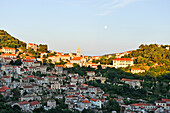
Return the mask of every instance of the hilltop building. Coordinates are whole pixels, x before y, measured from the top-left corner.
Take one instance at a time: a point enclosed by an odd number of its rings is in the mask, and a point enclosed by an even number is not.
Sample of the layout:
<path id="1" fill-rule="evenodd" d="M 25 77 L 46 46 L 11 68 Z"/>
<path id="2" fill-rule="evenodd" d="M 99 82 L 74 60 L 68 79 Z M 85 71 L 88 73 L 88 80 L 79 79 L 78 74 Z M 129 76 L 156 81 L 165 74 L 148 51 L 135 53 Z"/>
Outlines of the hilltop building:
<path id="1" fill-rule="evenodd" d="M 145 82 L 141 80 L 132 79 L 128 79 L 122 78 L 121 81 L 127 84 L 129 84 L 130 87 L 137 88 L 142 88 L 141 83 L 141 82 Z"/>
<path id="2" fill-rule="evenodd" d="M 114 59 L 113 62 L 113 67 L 118 68 L 124 68 L 129 66 L 133 66 L 133 60 L 129 58 L 116 58 L 118 59 Z"/>
<path id="3" fill-rule="evenodd" d="M 37 44 L 32 43 L 28 43 L 26 49 L 31 48 L 35 51 L 37 51 Z"/>
<path id="4" fill-rule="evenodd" d="M 5 53 L 15 54 L 16 53 L 16 49 L 14 48 L 4 47 L 0 50 Z"/>

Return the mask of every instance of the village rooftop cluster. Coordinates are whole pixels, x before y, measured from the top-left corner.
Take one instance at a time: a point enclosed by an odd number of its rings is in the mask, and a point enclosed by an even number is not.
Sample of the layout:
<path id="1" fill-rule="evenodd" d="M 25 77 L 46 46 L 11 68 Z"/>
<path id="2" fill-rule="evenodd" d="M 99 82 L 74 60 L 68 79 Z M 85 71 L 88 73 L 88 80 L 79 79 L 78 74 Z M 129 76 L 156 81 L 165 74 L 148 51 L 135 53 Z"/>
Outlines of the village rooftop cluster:
<path id="1" fill-rule="evenodd" d="M 23 52 L 20 48 L 14 49 L 16 48 L 3 47 L 1 50 L 2 53 L 0 57 L 1 62 L 0 79 L 0 93 L 5 97 L 13 97 L 14 95 L 12 92 L 13 89 L 18 88 L 20 94 L 19 101 L 12 101 L 9 103 L 12 107 L 19 106 L 23 111 L 28 112 L 33 112 L 34 109 L 42 107 L 46 110 L 54 108 L 57 106 L 55 99 L 64 99 L 66 104 L 70 110 L 74 111 L 75 110 L 82 111 L 85 109 L 93 109 L 99 112 L 102 107 L 106 105 L 108 98 L 110 95 L 105 93 L 100 87 L 96 87 L 89 85 L 85 84 L 86 81 L 100 80 L 102 84 L 106 83 L 107 78 L 102 76 L 96 76 L 96 73 L 93 71 L 87 71 L 87 76 L 81 76 L 76 73 L 68 73 L 67 68 L 70 68 L 77 64 L 81 67 L 83 66 L 92 68 L 97 69 L 99 64 L 103 68 L 101 69 L 106 69 L 108 67 L 120 68 L 120 67 L 124 68 L 128 66 L 133 66 L 133 60 L 136 58 L 120 58 L 124 55 L 128 55 L 131 51 L 127 51 L 123 53 L 116 53 L 116 59 L 113 60 L 113 65 L 106 65 L 93 63 L 91 61 L 100 59 L 100 56 L 86 56 L 82 55 L 79 46 L 76 53 L 70 53 L 66 54 L 59 52 L 51 51 L 51 53 L 55 53 L 54 55 L 48 56 L 48 53 L 42 52 L 40 58 L 36 58 L 29 55 L 24 58 L 18 54 Z M 170 111 L 170 99 L 165 99 L 159 100 L 154 103 L 148 104 L 141 100 L 141 102 L 135 104 L 125 105 L 123 101 L 124 97 L 117 97 L 119 98 L 114 98 L 119 104 L 121 106 L 121 110 L 125 112 L 148 112 L 152 111 L 156 113 L 163 111 Z M 142 88 L 141 83 L 146 81 L 131 79 L 127 79 L 123 78 L 121 81 L 133 88 Z M 45 58 L 52 63 L 60 62 L 61 60 L 68 63 L 62 65 L 57 65 L 51 70 L 47 70 L 47 65 L 42 65 L 44 57 Z M 36 44 L 32 43 L 27 43 L 27 49 L 32 48 L 35 52 L 38 49 Z M 131 71 L 133 73 L 142 73 L 146 71 L 141 69 L 136 68 L 132 68 Z M 18 60 L 21 57 L 21 65 L 10 65 L 11 60 L 14 62 Z M 34 75 L 38 72 L 45 75 L 41 77 Z M 108 55 L 108 58 L 113 56 L 112 55 Z M 46 104 L 43 106 L 44 100 Z M 131 100 L 131 97 L 126 99 Z"/>

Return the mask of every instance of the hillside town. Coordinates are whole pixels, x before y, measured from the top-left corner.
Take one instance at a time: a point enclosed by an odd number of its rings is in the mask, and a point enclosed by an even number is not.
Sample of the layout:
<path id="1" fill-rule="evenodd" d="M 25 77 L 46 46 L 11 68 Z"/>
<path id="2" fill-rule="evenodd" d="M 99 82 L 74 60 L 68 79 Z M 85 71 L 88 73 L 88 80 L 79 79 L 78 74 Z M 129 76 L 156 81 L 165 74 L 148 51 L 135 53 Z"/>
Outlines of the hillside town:
<path id="1" fill-rule="evenodd" d="M 73 67 L 73 64 L 77 64 L 81 66 L 80 67 L 84 66 L 87 67 L 95 68 L 96 69 L 98 65 L 102 65 L 101 66 L 103 69 L 109 67 L 113 67 L 118 68 L 122 67 L 133 66 L 133 57 L 132 59 L 126 58 L 120 58 L 123 56 L 127 55 L 132 51 L 128 51 L 123 53 L 117 53 L 116 55 L 116 59 L 113 60 L 113 65 L 105 65 L 98 63 L 93 63 L 93 60 L 98 60 L 102 57 L 100 56 L 87 56 L 81 55 L 81 51 L 79 47 L 78 48 L 76 53 L 67 53 L 51 51 L 51 55 L 48 54 L 50 53 L 45 52 L 41 52 L 40 54 L 40 58 L 38 58 L 32 57 L 30 53 L 28 53 L 25 55 L 26 53 L 23 53 L 22 49 L 18 48 L 17 49 L 13 48 L 6 47 L 2 47 L 2 48 L 0 51 L 1 53 L 2 51 L 1 58 L 2 62 L 5 63 L 10 63 L 11 60 L 15 61 L 20 58 L 22 58 L 23 67 L 24 66 L 31 67 L 35 67 L 35 65 L 40 65 L 39 61 L 40 62 L 43 62 L 44 58 L 45 59 L 49 62 L 54 64 L 62 61 L 67 62 L 62 66 L 65 67 L 69 68 Z M 38 45 L 33 43 L 28 43 L 26 47 L 26 49 L 31 49 L 35 51 L 39 50 L 38 49 Z M 112 57 L 112 55 L 109 55 L 108 58 Z M 132 70 L 137 72 L 139 72 L 134 69 Z"/>
<path id="2" fill-rule="evenodd" d="M 21 48 L 16 48 L 2 47 L 1 52 L 0 59 L 1 63 L 0 76 L 0 94 L 4 97 L 9 97 L 13 99 L 5 103 L 13 107 L 18 106 L 24 112 L 28 112 L 32 113 L 35 109 L 42 108 L 45 110 L 55 109 L 58 106 L 56 100 L 63 100 L 68 109 L 74 112 L 76 110 L 81 112 L 85 109 L 92 109 L 96 112 L 105 112 L 101 109 L 106 106 L 107 106 L 111 95 L 105 92 L 102 88 L 87 84 L 88 81 L 99 81 L 103 84 L 112 84 L 109 82 L 107 82 L 107 78 L 100 75 L 100 76 L 94 71 L 85 71 L 86 75 L 80 75 L 77 73 L 72 73 L 68 72 L 68 69 L 78 65 L 81 67 L 88 67 L 97 70 L 101 66 L 102 69 L 111 68 L 116 68 L 134 67 L 134 58 L 123 58 L 121 57 L 127 55 L 132 51 L 128 51 L 121 53 L 117 53 L 115 57 L 112 61 L 114 65 L 101 64 L 92 62 L 95 60 L 99 60 L 102 56 L 86 56 L 82 55 L 79 46 L 76 53 L 67 53 L 51 51 L 47 52 L 40 52 L 40 58 L 36 58 L 27 53 L 23 52 Z M 120 112 L 123 113 L 130 113 L 134 112 L 139 113 L 147 113 L 151 112 L 158 113 L 170 113 L 170 99 L 166 98 L 162 98 L 158 100 L 153 103 L 149 103 L 141 99 L 138 103 L 129 104 L 125 104 L 124 99 L 129 100 L 135 100 L 132 98 L 123 97 L 118 95 L 112 99 L 116 101 L 120 107 L 120 111 L 112 111 L 112 113 Z M 142 89 L 142 84 L 146 81 L 142 80 L 121 78 L 120 82 L 124 83 L 135 89 Z M 145 69 L 136 68 L 132 68 L 130 73 L 134 74 L 139 73 L 145 73 Z M 26 49 L 38 50 L 37 44 L 31 43 L 27 43 Z M 54 64 L 54 68 L 50 68 L 46 65 L 44 65 L 45 60 L 47 64 Z M 123 85 L 120 83 L 112 83 L 118 85 Z M 112 57 L 112 55 L 108 55 L 108 59 Z M 62 62 L 61 61 L 66 63 L 62 64 L 56 64 Z M 168 50 L 170 48 L 165 48 Z"/>

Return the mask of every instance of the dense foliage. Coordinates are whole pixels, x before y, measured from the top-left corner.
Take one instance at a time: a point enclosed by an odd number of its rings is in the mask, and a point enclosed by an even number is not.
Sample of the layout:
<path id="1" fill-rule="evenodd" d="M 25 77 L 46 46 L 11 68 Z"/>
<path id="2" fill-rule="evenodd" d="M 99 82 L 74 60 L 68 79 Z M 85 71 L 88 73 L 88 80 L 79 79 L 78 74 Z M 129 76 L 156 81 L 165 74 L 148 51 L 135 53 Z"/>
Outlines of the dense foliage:
<path id="1" fill-rule="evenodd" d="M 149 62 L 152 63 L 159 63 L 157 64 L 162 65 L 169 66 L 170 64 L 170 50 L 168 50 L 168 47 L 170 47 L 170 45 L 158 45 L 156 44 L 144 45 L 143 44 L 138 47 L 140 48 L 136 50 L 131 52 L 129 55 L 129 57 L 137 57 L 137 59 L 135 61 L 136 64 L 147 63 L 150 67 L 151 65 L 150 66 Z"/>
<path id="2" fill-rule="evenodd" d="M 2 30 L 0 30 L 0 48 L 5 47 L 17 48 L 21 47 L 22 48 L 26 48 L 26 43 L 17 39 L 18 38 L 15 38 L 7 33 L 6 31 Z"/>
<path id="3" fill-rule="evenodd" d="M 99 76 L 103 75 L 102 76 L 107 78 L 105 84 L 102 84 L 99 80 L 86 82 L 88 83 L 87 84 L 99 87 L 105 91 L 105 93 L 107 93 L 111 95 L 111 96 L 118 95 L 125 97 L 128 97 L 136 99 L 144 99 L 149 101 L 152 102 L 161 98 L 170 98 L 170 93 L 169 95 L 170 87 L 169 83 L 170 81 L 170 73 L 161 76 L 155 77 L 153 77 L 149 75 L 144 76 L 134 75 L 134 74 L 123 71 L 120 69 L 111 68 L 103 69 L 99 68 L 96 70 L 93 69 L 88 67 L 79 67 L 77 66 L 69 69 L 68 68 L 69 73 L 78 73 L 83 76 L 83 75 L 87 75 L 86 71 L 95 71 L 96 75 Z M 129 87 L 129 85 L 122 82 L 121 81 L 122 78 L 133 79 L 143 80 L 144 82 L 140 85 L 142 85 L 142 88 L 135 88 Z M 84 76 L 87 77 L 88 79 L 88 76 Z"/>
<path id="4" fill-rule="evenodd" d="M 47 45 L 43 45 L 41 43 L 38 47 L 38 51 L 43 52 L 47 52 L 48 48 L 47 49 Z"/>
<path id="5" fill-rule="evenodd" d="M 127 56 L 123 56 L 125 57 L 134 58 L 135 56 L 134 64 L 135 62 L 135 66 L 133 67 L 138 67 L 146 70 L 146 73 L 142 74 L 145 75 L 149 75 L 155 77 L 160 75 L 164 75 L 165 74 L 170 73 L 170 50 L 167 49 L 170 47 L 170 45 L 158 45 L 156 44 L 144 45 L 143 44 L 139 46 L 139 49 L 133 51 Z M 126 68 L 124 71 L 125 71 L 128 69 Z"/>
<path id="6" fill-rule="evenodd" d="M 20 108 L 19 108 L 15 106 L 12 108 L 11 105 L 7 104 L 7 102 L 11 99 L 8 97 L 3 97 L 0 93 L 0 113 L 22 113 Z"/>
<path id="7" fill-rule="evenodd" d="M 94 63 L 98 63 L 103 64 L 112 65 L 113 63 L 113 59 L 115 59 L 115 55 L 114 55 L 111 57 L 109 59 L 107 55 L 103 56 L 98 60 L 94 60 L 94 58 L 92 62 Z"/>
<path id="8" fill-rule="evenodd" d="M 127 72 L 130 72 L 131 68 L 138 68 L 146 70 L 146 71 L 147 72 L 138 74 L 141 75 L 146 76 L 146 75 L 155 77 L 169 73 L 170 73 L 170 49 L 169 51 L 170 45 L 158 45 L 156 44 L 144 45 L 143 44 L 139 46 L 139 49 L 134 50 L 129 54 L 122 57 L 123 58 L 133 58 L 134 60 L 134 66 L 120 69 Z M 108 57 L 106 54 L 105 56 L 103 56 L 98 60 L 93 60 L 93 63 L 108 64 L 112 65 L 112 60 L 116 58 L 114 54 L 112 57 Z"/>

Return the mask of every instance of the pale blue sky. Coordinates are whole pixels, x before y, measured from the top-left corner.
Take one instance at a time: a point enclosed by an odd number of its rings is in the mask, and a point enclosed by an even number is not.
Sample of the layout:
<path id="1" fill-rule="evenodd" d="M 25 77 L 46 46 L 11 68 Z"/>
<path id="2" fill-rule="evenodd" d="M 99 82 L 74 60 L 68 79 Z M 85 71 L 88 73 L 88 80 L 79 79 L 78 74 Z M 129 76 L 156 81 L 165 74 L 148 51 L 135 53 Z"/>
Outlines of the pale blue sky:
<path id="1" fill-rule="evenodd" d="M 49 49 L 58 51 L 69 52 L 75 52 L 79 44 L 82 53 L 86 55 L 100 55 L 108 53 L 112 53 L 135 49 L 142 43 L 147 44 L 153 43 L 164 44 L 170 44 L 170 0 L 0 0 L 0 29 L 3 29 L 7 31 L 12 35 L 26 42 L 34 42 L 38 44 L 43 43 L 48 44 Z M 104 30 L 104 26 L 108 26 L 108 28 Z"/>

